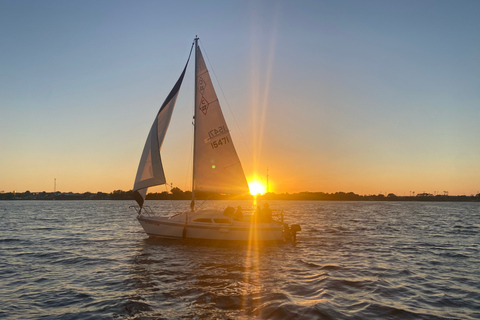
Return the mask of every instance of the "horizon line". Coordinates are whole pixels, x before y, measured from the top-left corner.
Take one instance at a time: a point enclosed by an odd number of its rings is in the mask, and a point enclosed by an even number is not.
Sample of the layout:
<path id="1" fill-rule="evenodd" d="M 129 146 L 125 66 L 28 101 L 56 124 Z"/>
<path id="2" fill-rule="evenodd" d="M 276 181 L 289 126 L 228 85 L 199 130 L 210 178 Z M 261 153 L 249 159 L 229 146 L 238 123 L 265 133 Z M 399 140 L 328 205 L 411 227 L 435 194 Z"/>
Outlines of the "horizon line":
<path id="1" fill-rule="evenodd" d="M 269 195 L 267 194 L 276 195 L 287 195 L 310 194 L 323 194 L 327 195 L 344 194 L 352 194 L 358 196 L 382 196 L 386 197 L 390 196 L 401 197 L 432 196 L 434 197 L 441 196 L 476 196 L 480 195 L 480 192 L 472 193 L 470 195 L 464 194 L 451 194 L 447 191 L 437 192 L 439 191 L 434 191 L 434 193 L 425 192 L 425 191 L 418 193 L 414 191 L 409 191 L 409 194 L 399 195 L 392 192 L 384 192 L 365 194 L 356 193 L 352 191 L 345 192 L 345 191 L 326 192 L 324 191 L 302 191 L 298 192 L 283 192 L 279 193 L 273 192 L 266 192 L 260 195 L 260 196 Z M 128 193 L 134 191 L 131 189 L 126 191 L 120 189 L 116 189 L 110 192 L 99 191 L 95 192 L 86 191 L 84 192 L 71 192 L 73 191 L 63 192 L 58 190 L 52 191 L 33 191 L 27 190 L 23 192 L 18 192 L 15 190 L 6 192 L 3 190 L 0 191 L 0 194 L 23 194 L 28 193 L 35 194 L 39 194 L 43 193 L 50 194 L 56 193 L 57 194 L 88 194 L 86 193 L 95 194 L 114 194 L 114 192 Z M 191 193 L 191 190 L 183 190 L 177 187 L 173 187 L 170 191 L 155 192 L 150 192 L 146 194 L 162 194 L 163 192 L 167 192 L 168 194 L 172 194 L 171 190 L 176 188 L 177 189 L 184 193 Z M 214 194 L 225 195 L 220 193 L 214 193 Z M 213 193 L 211 192 L 204 192 L 207 193 Z M 250 195 L 253 196 L 258 196 L 258 195 Z"/>

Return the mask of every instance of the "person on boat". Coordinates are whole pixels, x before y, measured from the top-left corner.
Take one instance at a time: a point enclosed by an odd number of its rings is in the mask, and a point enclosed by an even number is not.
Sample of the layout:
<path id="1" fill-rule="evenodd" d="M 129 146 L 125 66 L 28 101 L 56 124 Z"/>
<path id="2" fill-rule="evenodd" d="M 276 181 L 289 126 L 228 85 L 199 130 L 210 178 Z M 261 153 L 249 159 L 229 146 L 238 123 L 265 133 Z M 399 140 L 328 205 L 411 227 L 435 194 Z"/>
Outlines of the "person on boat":
<path id="1" fill-rule="evenodd" d="M 262 218 L 263 222 L 272 222 L 272 212 L 270 208 L 269 207 L 268 203 L 265 203 L 262 212 Z"/>
<path id="2" fill-rule="evenodd" d="M 235 219 L 233 220 L 241 220 L 243 219 L 243 215 L 242 208 L 241 206 L 238 206 L 233 218 Z"/>
<path id="3" fill-rule="evenodd" d="M 234 208 L 229 206 L 230 207 L 228 207 L 225 209 L 223 214 L 226 216 L 233 216 L 235 212 L 235 209 Z"/>
<path id="4" fill-rule="evenodd" d="M 255 223 L 262 222 L 262 211 L 260 206 L 257 206 L 257 207 L 253 214 L 253 220 Z"/>

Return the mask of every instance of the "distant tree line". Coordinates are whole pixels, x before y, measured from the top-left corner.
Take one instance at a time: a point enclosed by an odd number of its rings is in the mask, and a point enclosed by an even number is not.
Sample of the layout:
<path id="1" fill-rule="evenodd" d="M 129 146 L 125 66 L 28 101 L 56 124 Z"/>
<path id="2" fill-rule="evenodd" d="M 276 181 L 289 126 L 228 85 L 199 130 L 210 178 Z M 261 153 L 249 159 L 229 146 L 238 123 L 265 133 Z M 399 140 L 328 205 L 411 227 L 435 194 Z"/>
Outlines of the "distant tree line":
<path id="1" fill-rule="evenodd" d="M 99 192 L 95 193 L 88 192 L 82 193 L 76 193 L 70 192 L 66 193 L 58 192 L 33 192 L 27 191 L 23 193 L 10 192 L 8 193 L 0 193 L 0 200 L 126 200 L 133 199 L 133 191 L 127 191 L 115 190 L 114 192 L 108 193 Z"/>
<path id="2" fill-rule="evenodd" d="M 325 201 L 459 201 L 463 202 L 474 201 L 480 201 L 480 194 L 468 196 L 464 195 L 456 196 L 440 195 L 436 195 L 425 193 L 414 196 L 398 196 L 392 193 L 386 195 L 382 194 L 372 195 L 359 195 L 352 192 L 347 193 L 343 192 L 330 193 L 316 192 L 301 192 L 292 194 L 286 193 L 278 194 L 272 193 L 268 193 L 260 197 L 261 200 L 303 200 L 318 201 L 316 200 Z"/>
<path id="3" fill-rule="evenodd" d="M 273 193 L 268 193 L 257 197 L 258 200 L 292 200 L 325 201 L 459 201 L 463 202 L 476 201 L 480 201 L 480 194 L 468 196 L 464 195 L 457 196 L 441 195 L 434 195 L 427 193 L 418 194 L 414 196 L 398 196 L 392 193 L 386 195 L 382 194 L 372 195 L 359 195 L 352 192 L 347 193 L 343 192 L 330 193 L 316 192 L 301 192 L 299 193 L 283 193 L 279 194 Z M 99 192 L 95 193 L 87 192 L 83 193 L 41 192 L 33 192 L 27 191 L 23 193 L 17 193 L 13 192 L 5 193 L 0 193 L 0 200 L 133 200 L 133 190 L 128 191 L 116 190 L 110 193 Z M 175 186 L 170 192 L 165 191 L 160 193 L 147 193 L 146 200 L 189 200 L 193 197 L 191 191 L 183 191 Z M 248 195 L 240 197 L 217 193 L 199 192 L 195 192 L 195 198 L 199 200 L 251 200 L 254 196 Z"/>

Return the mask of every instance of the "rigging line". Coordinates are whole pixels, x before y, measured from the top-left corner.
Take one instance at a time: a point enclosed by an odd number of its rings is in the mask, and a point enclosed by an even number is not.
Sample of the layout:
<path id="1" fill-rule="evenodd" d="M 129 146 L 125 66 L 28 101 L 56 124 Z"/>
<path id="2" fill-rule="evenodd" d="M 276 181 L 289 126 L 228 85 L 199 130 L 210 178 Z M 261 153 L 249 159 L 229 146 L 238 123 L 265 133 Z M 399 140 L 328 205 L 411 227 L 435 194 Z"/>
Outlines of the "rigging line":
<path id="1" fill-rule="evenodd" d="M 204 199 L 202 203 L 198 206 L 197 205 L 198 209 L 197 210 L 201 209 L 207 200 L 208 201 L 211 197 L 213 195 L 208 195 L 206 199 Z"/>
<path id="2" fill-rule="evenodd" d="M 211 71 L 212 71 L 224 99 L 233 118 L 236 127 L 251 158 L 253 158 L 253 155 L 249 148 L 245 138 L 244 137 L 237 122 L 234 114 L 227 99 L 225 95 L 222 87 L 219 81 L 212 64 L 209 59 L 208 55 L 204 46 L 200 39 L 199 40 L 201 45 L 210 66 Z"/>
<path id="3" fill-rule="evenodd" d="M 189 54 L 187 62 L 188 63 L 189 59 L 190 61 L 191 54 L 193 50 L 194 44 L 196 43 L 192 42 L 192 44 Z"/>

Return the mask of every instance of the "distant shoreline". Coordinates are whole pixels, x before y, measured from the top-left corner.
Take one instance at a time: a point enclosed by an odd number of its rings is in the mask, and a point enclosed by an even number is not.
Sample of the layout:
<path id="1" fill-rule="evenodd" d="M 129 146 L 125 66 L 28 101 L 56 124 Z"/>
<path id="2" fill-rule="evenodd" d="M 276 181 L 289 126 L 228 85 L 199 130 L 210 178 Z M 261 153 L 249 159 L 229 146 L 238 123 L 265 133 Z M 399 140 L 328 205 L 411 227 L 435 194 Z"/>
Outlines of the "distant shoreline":
<path id="1" fill-rule="evenodd" d="M 480 193 L 478 194 L 469 196 L 463 195 L 450 196 L 445 194 L 441 195 L 436 195 L 425 193 L 419 194 L 412 196 L 398 196 L 391 193 L 387 195 L 382 194 L 374 195 L 359 195 L 352 192 L 347 193 L 343 192 L 330 193 L 316 192 L 301 192 L 292 194 L 288 193 L 277 194 L 275 193 L 269 193 L 257 196 L 256 200 L 265 201 L 281 200 L 294 201 L 400 201 L 442 202 L 480 202 Z M 110 193 L 105 193 L 101 192 L 93 193 L 88 192 L 82 193 L 42 192 L 6 193 L 0 193 L 0 200 L 130 200 L 134 200 L 132 190 L 128 191 L 116 190 Z M 178 188 L 173 188 L 171 192 L 151 193 L 147 194 L 146 200 L 191 200 L 191 191 L 183 191 Z M 252 200 L 255 198 L 251 195 L 240 197 L 214 193 L 196 192 L 196 199 L 201 200 Z"/>

